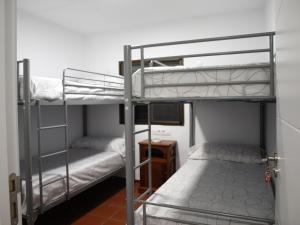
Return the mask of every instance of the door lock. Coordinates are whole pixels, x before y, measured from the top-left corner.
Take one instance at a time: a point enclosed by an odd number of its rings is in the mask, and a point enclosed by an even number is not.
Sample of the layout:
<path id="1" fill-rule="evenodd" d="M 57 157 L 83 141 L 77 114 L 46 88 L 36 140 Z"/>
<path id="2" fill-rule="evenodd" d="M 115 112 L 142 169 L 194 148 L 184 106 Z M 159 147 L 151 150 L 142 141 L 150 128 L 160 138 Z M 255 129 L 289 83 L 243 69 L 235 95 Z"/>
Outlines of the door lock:
<path id="1" fill-rule="evenodd" d="M 278 177 L 280 170 L 281 169 L 276 168 L 272 168 L 272 172 L 273 170 L 274 177 Z"/>

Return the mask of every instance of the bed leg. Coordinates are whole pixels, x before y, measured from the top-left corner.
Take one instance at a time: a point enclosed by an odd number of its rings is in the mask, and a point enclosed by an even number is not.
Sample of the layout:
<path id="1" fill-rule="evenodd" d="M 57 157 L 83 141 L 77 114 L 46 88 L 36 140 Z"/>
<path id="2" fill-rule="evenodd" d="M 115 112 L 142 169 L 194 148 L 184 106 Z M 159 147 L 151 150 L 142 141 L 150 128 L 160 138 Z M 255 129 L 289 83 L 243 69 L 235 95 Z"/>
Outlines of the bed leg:
<path id="1" fill-rule="evenodd" d="M 143 203 L 143 225 L 146 225 L 147 223 L 146 209 L 146 205 L 147 204 Z"/>
<path id="2" fill-rule="evenodd" d="M 127 225 L 134 225 L 134 144 L 133 139 L 134 125 L 133 114 L 132 93 L 132 83 L 131 74 L 132 70 L 131 53 L 131 46 L 126 45 L 124 48 L 124 56 L 125 86 L 126 87 L 125 92 L 125 133 L 126 155 L 126 188 L 127 210 Z"/>

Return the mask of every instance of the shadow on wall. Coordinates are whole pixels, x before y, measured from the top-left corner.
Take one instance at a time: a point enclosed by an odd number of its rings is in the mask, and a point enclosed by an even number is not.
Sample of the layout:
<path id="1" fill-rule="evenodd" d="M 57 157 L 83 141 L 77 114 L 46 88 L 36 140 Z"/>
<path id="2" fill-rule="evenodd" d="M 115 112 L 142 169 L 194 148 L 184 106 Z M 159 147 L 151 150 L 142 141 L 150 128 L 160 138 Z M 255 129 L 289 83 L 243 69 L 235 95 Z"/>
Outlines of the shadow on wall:
<path id="1" fill-rule="evenodd" d="M 199 102 L 195 104 L 196 124 L 196 144 L 201 144 L 206 142 L 229 143 L 235 143 L 259 145 L 259 103 L 228 102 Z"/>
<path id="2" fill-rule="evenodd" d="M 106 136 L 123 137 L 124 135 L 124 125 L 119 124 L 119 105 L 117 104 L 114 104 L 110 105 L 92 105 L 88 107 L 88 134 L 94 136 Z"/>
<path id="3" fill-rule="evenodd" d="M 43 153 L 55 152 L 63 149 L 65 144 L 64 141 L 65 141 L 64 128 L 60 128 L 58 129 L 46 130 L 42 132 L 41 139 L 41 149 Z M 76 139 L 82 136 L 82 106 L 68 106 L 69 130 L 69 142 L 70 144 Z M 42 126 L 48 126 L 59 125 L 64 123 L 64 115 L 63 106 L 58 106 L 54 105 L 52 106 L 42 106 L 41 121 L 42 119 Z M 31 107 L 32 112 L 31 119 L 31 132 L 32 154 L 37 155 L 38 142 L 37 137 L 37 107 Z M 20 106 L 18 110 L 19 124 L 18 122 L 19 130 L 20 159 L 24 159 L 24 147 L 23 149 L 24 141 L 24 120 L 22 107 Z"/>

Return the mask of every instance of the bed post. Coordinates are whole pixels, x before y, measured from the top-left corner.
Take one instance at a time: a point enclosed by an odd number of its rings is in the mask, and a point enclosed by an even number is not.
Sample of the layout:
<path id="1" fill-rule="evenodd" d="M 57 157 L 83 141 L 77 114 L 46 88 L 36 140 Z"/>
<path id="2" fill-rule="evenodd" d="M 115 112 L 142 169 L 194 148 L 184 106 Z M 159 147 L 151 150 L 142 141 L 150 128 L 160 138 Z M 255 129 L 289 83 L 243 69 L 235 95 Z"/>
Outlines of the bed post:
<path id="1" fill-rule="evenodd" d="M 133 115 L 132 92 L 132 79 L 131 75 L 132 71 L 131 52 L 131 46 L 127 44 L 124 48 L 124 62 L 125 94 L 125 133 L 126 155 L 126 188 L 127 210 L 127 225 L 134 225 L 134 205 L 133 201 L 134 197 L 133 195 L 134 191 L 134 160 L 133 162 L 134 156 L 134 151 L 133 134 L 134 130 L 133 125 Z"/>
<path id="2" fill-rule="evenodd" d="M 195 121 L 194 106 L 194 102 L 191 102 L 190 105 L 190 111 L 189 115 L 190 119 L 189 130 L 190 128 L 189 135 L 189 145 L 191 148 L 194 144 L 195 146 Z"/>
<path id="3" fill-rule="evenodd" d="M 265 127 L 266 109 L 266 103 L 262 102 L 260 104 L 260 147 L 262 150 L 262 157 L 265 157 L 266 155 L 266 131 Z"/>
<path id="4" fill-rule="evenodd" d="M 30 63 L 28 59 L 24 59 L 23 61 L 24 89 L 24 110 L 24 141 L 25 163 L 25 168 L 26 190 L 26 203 L 27 211 L 26 213 L 27 225 L 33 225 L 34 218 L 33 217 L 33 204 L 32 181 L 32 161 L 31 146 L 32 148 L 31 141 L 31 105 L 30 82 Z"/>
<path id="5" fill-rule="evenodd" d="M 274 57 L 274 35 L 273 33 L 269 35 L 269 45 L 270 53 L 269 51 L 270 63 L 270 93 L 271 97 L 274 97 L 275 95 L 275 80 Z"/>
<path id="6" fill-rule="evenodd" d="M 87 105 L 83 105 L 82 108 L 82 121 L 83 131 L 83 135 L 85 138 L 88 134 L 87 121 Z"/>

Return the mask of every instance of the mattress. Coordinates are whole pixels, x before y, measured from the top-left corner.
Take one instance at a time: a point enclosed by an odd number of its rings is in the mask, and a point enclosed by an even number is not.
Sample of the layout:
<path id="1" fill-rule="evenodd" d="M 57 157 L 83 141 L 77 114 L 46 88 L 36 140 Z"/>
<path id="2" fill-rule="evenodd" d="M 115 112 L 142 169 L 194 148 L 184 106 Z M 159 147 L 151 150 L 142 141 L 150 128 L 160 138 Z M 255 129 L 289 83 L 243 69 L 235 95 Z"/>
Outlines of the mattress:
<path id="1" fill-rule="evenodd" d="M 66 79 L 66 86 L 65 92 L 73 93 L 66 95 L 67 100 L 72 101 L 88 101 L 92 102 L 94 101 L 98 102 L 119 101 L 123 99 L 124 88 L 123 79 L 118 79 L 119 84 L 110 83 L 109 81 L 115 81 L 117 78 L 106 78 L 106 82 L 96 81 L 92 81 L 81 79 Z M 62 100 L 63 94 L 63 84 L 62 79 L 37 76 L 32 76 L 30 86 L 31 98 L 37 100 L 43 100 L 51 102 Z M 19 81 L 20 99 L 23 99 L 23 77 L 20 77 Z"/>
<path id="2" fill-rule="evenodd" d="M 174 175 L 151 196 L 147 201 L 155 203 L 162 203 L 180 206 L 214 211 L 255 217 L 273 219 L 274 217 L 274 200 L 271 187 L 264 183 L 264 170 L 265 168 L 263 164 L 245 163 L 217 160 L 199 160 L 189 159 Z M 196 222 L 200 224 L 215 225 L 240 225 L 251 224 L 222 217 L 185 212 L 184 211 L 147 205 L 147 215 L 158 217 L 178 219 Z M 181 225 L 181 223 L 177 223 L 161 219 L 147 217 L 147 225 Z M 135 213 L 136 225 L 142 225 L 143 217 L 142 206 Z M 262 223 L 251 223 L 254 224 L 264 224 Z"/>
<path id="3" fill-rule="evenodd" d="M 188 97 L 247 97 L 251 96 L 258 97 L 268 97 L 270 94 L 270 85 L 264 81 L 270 81 L 270 69 L 264 64 L 250 64 L 248 65 L 233 65 L 225 66 L 203 67 L 188 67 L 184 66 L 168 67 L 151 67 L 145 68 L 144 81 L 145 79 L 145 86 L 150 85 L 182 85 L 180 86 L 156 87 L 147 87 L 145 90 L 145 98 L 165 98 Z M 133 95 L 137 97 L 141 97 L 141 70 L 137 70 L 133 75 Z M 211 82 L 244 82 L 247 84 L 238 84 L 212 85 Z M 249 84 L 249 81 L 262 81 L 262 83 Z M 196 86 L 186 86 L 187 83 L 200 84 Z M 243 67 L 252 67 L 246 69 Z"/>
<path id="4" fill-rule="evenodd" d="M 73 193 L 80 190 L 95 181 L 104 177 L 112 172 L 124 167 L 125 163 L 123 155 L 119 152 L 109 150 L 103 151 L 81 148 L 83 149 L 70 149 L 69 154 L 70 158 L 69 171 L 70 180 L 69 178 L 70 192 Z M 65 176 L 66 172 L 64 156 L 58 156 L 45 159 L 43 161 L 43 166 L 44 170 L 43 175 L 43 184 L 64 176 Z M 65 196 L 66 186 L 66 180 L 61 180 L 43 187 L 43 201 L 46 206 Z M 40 206 L 39 180 L 38 171 L 38 161 L 36 156 L 33 159 L 33 194 L 33 208 L 36 209 Z M 23 200 L 22 204 L 22 208 L 24 215 L 26 212 L 25 181 L 22 185 Z M 25 169 L 21 169 L 21 175 L 24 176 L 24 170 Z M 20 166 L 24 165 L 22 161 Z"/>

